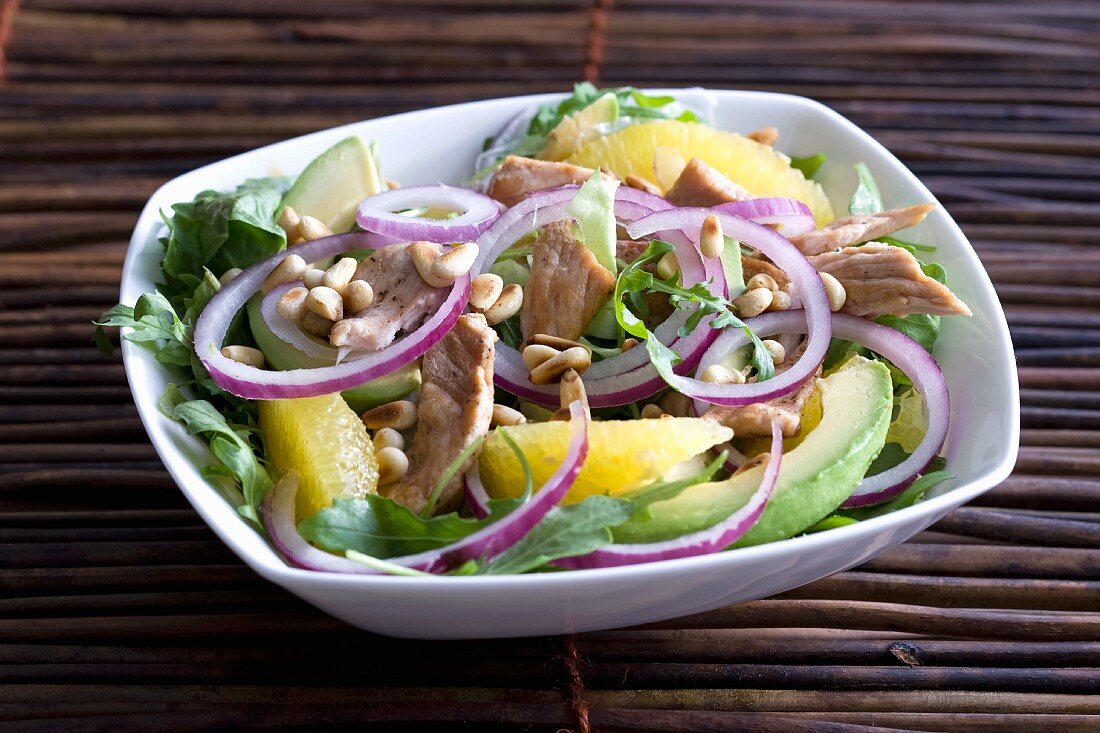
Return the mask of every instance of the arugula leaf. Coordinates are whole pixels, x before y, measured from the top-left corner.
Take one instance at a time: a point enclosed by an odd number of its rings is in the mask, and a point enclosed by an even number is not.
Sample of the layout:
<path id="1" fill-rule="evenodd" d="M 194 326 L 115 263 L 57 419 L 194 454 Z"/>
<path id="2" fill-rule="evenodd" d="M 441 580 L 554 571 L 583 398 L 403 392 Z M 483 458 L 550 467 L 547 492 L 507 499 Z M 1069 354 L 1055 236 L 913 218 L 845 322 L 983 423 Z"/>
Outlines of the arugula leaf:
<path id="1" fill-rule="evenodd" d="M 857 519 L 838 514 L 834 514 L 826 517 L 806 530 L 804 534 L 811 534 L 857 523 Z"/>
<path id="2" fill-rule="evenodd" d="M 855 164 L 858 181 L 857 187 L 852 197 L 849 207 L 850 213 L 854 215 L 863 215 L 876 213 L 884 210 L 881 195 L 872 174 L 866 164 L 862 163 Z"/>
<path id="3" fill-rule="evenodd" d="M 258 435 L 258 430 L 247 425 L 231 425 L 221 413 L 210 402 L 203 400 L 189 400 L 174 385 L 170 385 L 158 402 L 158 408 L 169 418 L 182 423 L 191 435 L 200 435 L 208 440 L 211 451 L 221 464 L 205 468 L 203 474 L 207 477 L 216 476 L 230 479 L 240 487 L 244 501 L 238 512 L 248 519 L 260 525 L 258 506 L 272 486 L 271 476 L 256 451 L 250 438 Z"/>
<path id="4" fill-rule="evenodd" d="M 616 221 L 614 213 L 615 194 L 620 182 L 616 180 L 605 180 L 598 170 L 580 188 L 567 207 L 566 211 L 575 218 L 579 226 L 584 244 L 594 255 L 597 261 L 614 275 L 616 271 Z"/>
<path id="5" fill-rule="evenodd" d="M 480 568 L 480 573 L 493 575 L 522 573 L 537 569 L 557 559 L 587 554 L 613 542 L 611 528 L 628 521 L 635 507 L 630 501 L 595 494 L 578 503 L 555 507 L 526 535 L 514 545 Z"/>
<path id="6" fill-rule="evenodd" d="M 896 511 L 915 504 L 924 498 L 927 491 L 946 480 L 954 478 L 954 475 L 942 470 L 933 470 L 916 479 L 909 487 L 888 501 L 877 505 L 848 509 L 842 509 L 837 513 L 841 516 L 858 521 L 862 521 Z M 942 466 L 941 459 L 937 459 L 936 463 Z"/>
<path id="7" fill-rule="evenodd" d="M 724 465 L 728 455 L 728 451 L 724 451 L 696 474 L 672 481 L 658 480 L 648 485 L 623 494 L 620 498 L 633 502 L 635 508 L 631 517 L 631 521 L 645 521 L 651 518 L 649 507 L 652 503 L 668 500 L 678 495 L 688 487 L 711 480 L 716 472 Z"/>
<path id="8" fill-rule="evenodd" d="M 814 175 L 827 160 L 825 153 L 819 152 L 813 155 L 804 157 L 791 156 L 790 161 L 791 166 L 801 171 L 807 179 L 812 178 Z"/>
<path id="9" fill-rule="evenodd" d="M 114 350 L 103 331 L 104 327 L 127 327 L 133 330 L 124 337 L 130 341 L 155 346 L 154 356 L 158 362 L 187 367 L 191 364 L 192 347 L 189 328 L 178 316 L 169 301 L 159 291 L 141 295 L 133 307 L 120 304 L 112 307 L 102 314 L 99 320 L 94 322 L 96 329 L 94 340 L 108 355 Z"/>
<path id="10" fill-rule="evenodd" d="M 172 205 L 172 216 L 163 218 L 169 230 L 169 236 L 164 240 L 165 252 L 161 267 L 166 279 L 163 291 L 175 307 L 183 307 L 183 298 L 194 292 L 203 276 L 204 267 L 218 274 L 233 267 L 244 268 L 286 246 L 285 232 L 274 222 L 283 195 L 292 181 L 285 178 L 248 179 L 232 192 L 203 191 L 191 201 Z"/>

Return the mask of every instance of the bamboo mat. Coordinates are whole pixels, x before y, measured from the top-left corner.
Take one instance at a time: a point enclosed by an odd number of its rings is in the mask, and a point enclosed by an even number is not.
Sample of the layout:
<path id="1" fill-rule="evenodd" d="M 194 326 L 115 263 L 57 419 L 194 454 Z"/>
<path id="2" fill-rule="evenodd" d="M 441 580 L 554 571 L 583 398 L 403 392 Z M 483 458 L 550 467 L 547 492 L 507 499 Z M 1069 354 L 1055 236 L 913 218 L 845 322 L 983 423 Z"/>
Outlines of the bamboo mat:
<path id="1" fill-rule="evenodd" d="M 0 40 L 8 36 L 0 93 L 0 733 L 50 731 L 364 730 L 486 729 L 638 731 L 1100 730 L 1100 204 L 1100 7 L 1094 2 L 719 0 L 568 0 L 439 0 L 303 3 L 294 0 L 46 0 L 0 0 Z M 131 403 L 119 361 L 94 351 L 89 321 L 114 301 L 126 241 L 144 199 L 164 180 L 211 160 L 310 130 L 423 106 L 528 92 L 560 90 L 584 75 L 612 84 L 691 85 L 773 90 L 817 97 L 868 129 L 922 177 L 965 229 L 995 280 L 1008 313 L 1021 369 L 1024 441 L 1016 471 L 1004 484 L 914 539 L 867 564 L 781 596 L 640 629 L 508 642 L 423 643 L 385 639 L 348 629 L 256 577 L 226 550 L 184 502 L 150 448 Z"/>

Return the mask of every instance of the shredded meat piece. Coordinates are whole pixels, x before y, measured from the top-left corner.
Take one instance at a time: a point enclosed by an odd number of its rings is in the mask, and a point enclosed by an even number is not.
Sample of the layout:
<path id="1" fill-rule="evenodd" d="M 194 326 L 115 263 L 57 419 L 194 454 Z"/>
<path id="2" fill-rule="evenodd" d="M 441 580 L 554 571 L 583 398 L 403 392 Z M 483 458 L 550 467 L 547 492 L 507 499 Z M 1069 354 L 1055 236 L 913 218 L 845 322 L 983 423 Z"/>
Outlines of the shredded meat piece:
<path id="1" fill-rule="evenodd" d="M 524 302 L 520 313 L 522 334 L 526 340 L 538 333 L 573 340 L 582 335 L 585 328 L 614 291 L 616 279 L 610 271 L 598 263 L 593 253 L 573 236 L 571 224 L 567 220 L 545 226 L 534 244 L 530 276 L 524 291 Z"/>
<path id="2" fill-rule="evenodd" d="M 647 192 L 660 197 L 661 194 L 660 188 L 646 179 L 634 174 L 627 174 L 624 179 L 624 183 L 629 187 Z"/>
<path id="3" fill-rule="evenodd" d="M 769 147 L 773 146 L 779 140 L 779 132 L 777 128 L 773 127 L 764 127 L 749 133 L 746 137 Z"/>
<path id="4" fill-rule="evenodd" d="M 753 198 L 751 193 L 697 158 L 693 158 L 686 165 L 673 185 L 667 192 L 665 198 L 674 205 L 685 207 L 709 207 L 725 203 Z"/>
<path id="5" fill-rule="evenodd" d="M 766 437 L 771 435 L 771 422 L 778 419 L 784 437 L 790 437 L 798 434 L 801 426 L 801 410 L 816 388 L 816 382 L 822 371 L 820 365 L 815 373 L 797 390 L 783 397 L 768 402 L 751 404 L 740 407 L 713 406 L 703 417 L 731 428 L 737 437 Z M 805 339 L 776 369 L 776 373 L 780 374 L 790 368 L 800 359 L 806 348 Z"/>
<path id="6" fill-rule="evenodd" d="M 819 254 L 840 248 L 868 242 L 918 224 L 935 208 L 935 204 L 921 204 L 901 209 L 889 210 L 867 215 L 857 215 L 837 219 L 822 228 L 792 237 L 790 240 L 807 256 Z"/>
<path id="7" fill-rule="evenodd" d="M 381 488 L 381 493 L 417 512 L 422 511 L 436 485 L 446 470 L 466 447 L 489 430 L 494 398 L 493 375 L 494 344 L 498 338 L 481 314 L 462 315 L 452 330 L 425 353 L 422 365 L 423 384 L 418 409 L 417 427 L 408 452 L 410 467 L 405 477 L 399 481 Z M 464 466 L 442 490 L 436 512 L 448 511 L 458 502 Z"/>
<path id="8" fill-rule="evenodd" d="M 517 156 L 508 156 L 493 175 L 488 190 L 488 195 L 507 206 L 513 206 L 530 193 L 571 184 L 581 184 L 591 178 L 594 170 L 562 162 L 545 161 Z"/>
<path id="9" fill-rule="evenodd" d="M 448 288 L 431 288 L 419 275 L 413 263 L 410 250 L 411 243 L 390 245 L 381 249 L 359 264 L 354 278 L 366 280 L 373 288 L 374 298 L 370 306 L 336 324 L 333 328 L 330 339 L 334 346 L 366 350 L 378 350 L 390 345 L 400 331 L 411 331 L 420 325 L 426 318 L 439 309 L 446 297 Z"/>
<path id="10" fill-rule="evenodd" d="M 626 239 L 619 239 L 616 244 L 616 257 L 629 264 L 641 256 L 650 243 L 646 241 L 637 241 Z M 651 266 L 647 265 L 644 267 L 648 268 Z"/>
<path id="11" fill-rule="evenodd" d="M 905 249 L 878 242 L 872 242 L 858 247 L 847 247 L 837 252 L 830 252 L 808 258 L 817 270 L 833 275 L 845 288 L 847 296 L 842 312 L 861 317 L 873 318 L 887 314 L 903 316 L 913 314 L 953 315 L 971 315 L 971 310 L 944 285 L 924 274 L 917 259 Z"/>

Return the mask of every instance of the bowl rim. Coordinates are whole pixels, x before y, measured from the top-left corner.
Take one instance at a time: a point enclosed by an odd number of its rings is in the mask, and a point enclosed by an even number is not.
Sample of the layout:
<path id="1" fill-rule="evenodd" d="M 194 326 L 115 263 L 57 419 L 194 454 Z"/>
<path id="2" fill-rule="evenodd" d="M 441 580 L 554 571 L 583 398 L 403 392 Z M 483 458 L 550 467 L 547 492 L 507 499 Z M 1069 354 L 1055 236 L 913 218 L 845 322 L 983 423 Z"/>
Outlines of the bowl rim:
<path id="1" fill-rule="evenodd" d="M 598 584 L 626 576 L 642 581 L 670 573 L 697 572 L 769 555 L 806 553 L 835 543 L 864 541 L 920 517 L 929 520 L 982 494 L 1006 479 L 1016 463 L 1020 436 L 1020 409 L 1018 375 L 1006 317 L 990 278 L 970 242 L 950 214 L 913 172 L 872 136 L 840 113 L 815 100 L 802 96 L 771 92 L 684 87 L 642 89 L 647 93 L 666 95 L 700 92 L 722 97 L 776 101 L 801 106 L 840 125 L 846 133 L 876 150 L 897 172 L 938 207 L 931 215 L 942 217 L 952 237 L 960 243 L 959 255 L 972 261 L 981 276 L 977 285 L 996 307 L 989 322 L 997 363 L 1009 366 L 1009 440 L 998 462 L 974 478 L 939 495 L 893 512 L 830 530 L 712 554 L 615 567 L 572 570 L 567 572 L 512 575 L 452 576 L 403 576 L 339 573 L 301 569 L 287 564 L 272 547 L 274 560 L 256 555 L 207 506 L 207 499 L 199 495 L 197 489 L 206 488 L 219 502 L 227 501 L 210 483 L 194 488 L 174 459 L 190 462 L 177 447 L 163 444 L 168 441 L 154 439 L 153 420 L 168 421 L 156 408 L 157 396 L 146 394 L 136 369 L 145 351 L 126 339 L 120 340 L 125 372 L 141 421 L 159 458 L 184 496 L 220 540 L 258 574 L 278 584 L 335 586 L 341 588 L 406 589 L 414 593 L 438 588 L 442 582 L 450 587 L 503 590 L 537 585 L 551 587 L 573 584 Z M 142 233 L 150 219 L 158 219 L 164 192 L 184 179 L 201 178 L 205 172 L 261 151 L 293 142 L 300 143 L 376 120 L 396 120 L 430 111 L 450 110 L 455 112 L 526 103 L 534 105 L 568 96 L 562 92 L 502 97 L 426 108 L 346 124 L 293 137 L 216 161 L 169 179 L 152 194 L 142 209 L 127 249 L 120 284 L 120 303 L 131 290 L 144 292 L 147 286 L 136 273 L 150 237 Z M 254 532 L 235 511 L 234 518 L 250 532 Z"/>

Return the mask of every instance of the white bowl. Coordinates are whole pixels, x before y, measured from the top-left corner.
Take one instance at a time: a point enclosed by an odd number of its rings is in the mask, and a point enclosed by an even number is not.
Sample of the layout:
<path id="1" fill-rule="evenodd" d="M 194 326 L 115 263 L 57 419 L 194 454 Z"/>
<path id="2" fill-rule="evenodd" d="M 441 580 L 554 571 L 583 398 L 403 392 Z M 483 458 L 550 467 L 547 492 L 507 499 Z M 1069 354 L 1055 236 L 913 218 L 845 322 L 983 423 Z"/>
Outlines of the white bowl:
<path id="1" fill-rule="evenodd" d="M 629 567 L 519 576 L 438 578 L 350 576 L 290 568 L 199 472 L 211 458 L 203 443 L 158 413 L 155 402 L 173 375 L 144 348 L 123 341 L 126 371 L 141 418 L 162 461 L 194 508 L 230 548 L 257 573 L 336 617 L 358 627 L 390 635 L 423 638 L 511 637 L 597 630 L 645 623 L 696 613 L 785 591 L 863 562 L 913 536 L 955 508 L 998 484 L 1010 473 L 1018 450 L 1019 402 L 1015 363 L 1006 321 L 989 277 L 958 226 L 941 206 L 906 237 L 938 246 L 934 259 L 946 267 L 951 288 L 974 310 L 973 318 L 945 318 L 936 355 L 946 375 L 952 398 L 951 428 L 946 447 L 948 469 L 957 476 L 915 506 L 871 520 L 811 535 L 735 551 Z M 160 210 L 209 188 L 224 189 L 274 170 L 299 171 L 317 154 L 350 134 L 380 142 L 385 175 L 405 184 L 464 181 L 481 144 L 518 111 L 556 97 L 540 95 L 461 104 L 351 124 L 278 143 L 200 168 L 166 183 L 148 201 L 133 234 L 122 277 L 121 302 L 132 303 L 158 281 Z M 841 213 L 855 185 L 852 165 L 863 160 L 875 175 L 889 207 L 935 200 L 926 187 L 887 150 L 846 118 L 818 103 L 802 97 L 756 92 L 714 91 L 716 127 L 743 132 L 770 125 L 780 129 L 780 149 L 798 156 L 825 150 L 829 158 L 820 178 Z M 666 90 L 688 101 L 701 90 Z"/>

